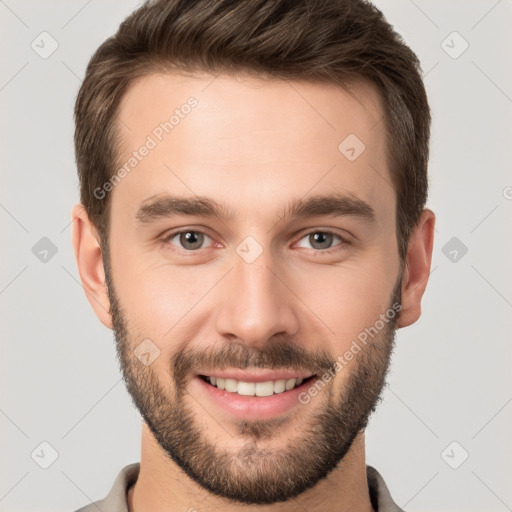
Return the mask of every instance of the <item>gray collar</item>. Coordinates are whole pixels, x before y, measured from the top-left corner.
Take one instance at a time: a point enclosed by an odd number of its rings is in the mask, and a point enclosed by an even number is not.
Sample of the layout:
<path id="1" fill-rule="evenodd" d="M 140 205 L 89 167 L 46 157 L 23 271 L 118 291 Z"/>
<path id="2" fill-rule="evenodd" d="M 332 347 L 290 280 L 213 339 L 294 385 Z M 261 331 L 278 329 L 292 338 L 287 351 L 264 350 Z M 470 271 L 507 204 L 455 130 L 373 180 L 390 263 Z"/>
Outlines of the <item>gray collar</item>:
<path id="1" fill-rule="evenodd" d="M 102 500 L 93 503 L 75 512 L 98 512 L 98 508 L 103 512 L 128 512 L 127 495 L 127 491 L 130 486 L 136 482 L 140 468 L 140 462 L 127 465 L 123 468 L 117 476 L 113 485 L 108 495 Z M 375 468 L 367 465 L 367 477 L 371 502 L 375 512 L 404 512 L 393 500 L 383 478 Z"/>

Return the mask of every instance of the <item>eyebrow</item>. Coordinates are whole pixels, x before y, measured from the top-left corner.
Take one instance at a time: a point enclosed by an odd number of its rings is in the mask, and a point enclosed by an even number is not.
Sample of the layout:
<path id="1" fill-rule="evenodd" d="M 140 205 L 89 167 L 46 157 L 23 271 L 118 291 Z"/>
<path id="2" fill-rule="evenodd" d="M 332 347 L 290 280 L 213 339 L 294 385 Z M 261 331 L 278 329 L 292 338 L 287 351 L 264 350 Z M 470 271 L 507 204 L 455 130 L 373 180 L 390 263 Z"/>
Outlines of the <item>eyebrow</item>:
<path id="1" fill-rule="evenodd" d="M 229 221 L 236 217 L 236 213 L 206 196 L 180 197 L 166 194 L 154 196 L 143 201 L 136 214 L 137 221 L 143 225 L 159 219 L 174 216 L 198 216 L 216 218 L 222 221 Z M 296 218 L 304 218 L 316 216 L 349 216 L 358 218 L 369 223 L 373 223 L 377 220 L 375 210 L 366 202 L 352 194 L 347 195 L 336 193 L 325 195 L 319 195 L 311 196 L 306 199 L 295 199 L 289 202 L 277 217 L 276 221 L 287 217 Z"/>

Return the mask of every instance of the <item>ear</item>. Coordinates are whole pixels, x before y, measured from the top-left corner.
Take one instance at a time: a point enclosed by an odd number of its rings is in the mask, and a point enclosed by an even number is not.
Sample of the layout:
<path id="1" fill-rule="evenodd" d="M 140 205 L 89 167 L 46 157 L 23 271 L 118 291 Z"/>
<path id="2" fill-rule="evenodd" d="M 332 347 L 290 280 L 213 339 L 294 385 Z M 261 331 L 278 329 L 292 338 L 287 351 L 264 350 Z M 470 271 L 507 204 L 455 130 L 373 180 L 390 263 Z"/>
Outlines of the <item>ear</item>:
<path id="1" fill-rule="evenodd" d="M 75 255 L 82 284 L 87 298 L 100 321 L 107 327 L 112 329 L 112 319 L 110 313 L 110 303 L 108 296 L 103 263 L 103 255 L 100 246 L 100 239 L 96 229 L 90 220 L 83 205 L 77 204 L 73 209 L 72 213 L 73 219 L 72 241 Z"/>
<path id="2" fill-rule="evenodd" d="M 397 324 L 398 328 L 405 327 L 414 323 L 418 320 L 421 314 L 421 300 L 427 285 L 430 272 L 434 235 L 435 215 L 430 209 L 424 209 L 422 213 L 418 224 L 411 235 L 408 246 L 407 257 L 407 263 L 404 271 L 402 283 L 402 307 Z"/>

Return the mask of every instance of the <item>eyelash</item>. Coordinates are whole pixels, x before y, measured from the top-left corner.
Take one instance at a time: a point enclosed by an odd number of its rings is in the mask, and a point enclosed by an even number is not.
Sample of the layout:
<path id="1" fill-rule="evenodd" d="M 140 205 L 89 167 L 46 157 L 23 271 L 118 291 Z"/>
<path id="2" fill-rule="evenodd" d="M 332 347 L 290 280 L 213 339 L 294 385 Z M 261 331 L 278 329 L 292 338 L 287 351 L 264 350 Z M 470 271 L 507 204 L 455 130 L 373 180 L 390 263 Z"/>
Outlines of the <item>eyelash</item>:
<path id="1" fill-rule="evenodd" d="M 329 254 L 334 251 L 339 250 L 350 244 L 348 240 L 340 235 L 336 231 L 317 229 L 316 229 L 303 233 L 299 241 L 300 241 L 312 234 L 317 233 L 327 234 L 339 239 L 341 243 L 335 245 L 327 249 L 310 249 L 308 250 L 323 254 Z M 189 232 L 202 234 L 211 239 L 213 239 L 206 233 L 198 229 L 179 229 L 181 230 L 174 231 L 165 235 L 163 239 L 164 244 L 174 245 L 170 241 L 178 235 Z M 195 254 L 203 249 L 189 250 L 183 248 L 177 247 L 178 250 L 184 253 Z"/>

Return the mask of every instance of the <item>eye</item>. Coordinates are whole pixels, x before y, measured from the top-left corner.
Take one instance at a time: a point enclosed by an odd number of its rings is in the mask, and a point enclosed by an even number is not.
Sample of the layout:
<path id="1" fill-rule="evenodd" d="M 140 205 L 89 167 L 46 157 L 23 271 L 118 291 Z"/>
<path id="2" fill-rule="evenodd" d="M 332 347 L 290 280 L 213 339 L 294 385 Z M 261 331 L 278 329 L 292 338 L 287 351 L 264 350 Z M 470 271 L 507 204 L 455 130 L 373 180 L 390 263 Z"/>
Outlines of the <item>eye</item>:
<path id="1" fill-rule="evenodd" d="M 342 245 L 349 244 L 346 240 L 339 235 L 331 231 L 318 230 L 312 231 L 306 234 L 301 240 L 306 239 L 310 246 L 305 248 L 310 248 L 321 251 L 327 251 L 332 248 Z M 337 238 L 341 242 L 332 246 L 333 240 Z"/>
<path id="2" fill-rule="evenodd" d="M 174 245 L 179 245 L 178 247 L 183 249 L 187 251 L 193 251 L 203 248 L 201 247 L 207 238 L 211 242 L 211 238 L 203 232 L 189 229 L 176 232 L 170 234 L 165 237 L 165 241 Z M 172 242 L 177 238 L 177 243 Z"/>

